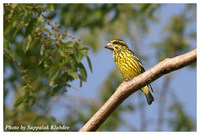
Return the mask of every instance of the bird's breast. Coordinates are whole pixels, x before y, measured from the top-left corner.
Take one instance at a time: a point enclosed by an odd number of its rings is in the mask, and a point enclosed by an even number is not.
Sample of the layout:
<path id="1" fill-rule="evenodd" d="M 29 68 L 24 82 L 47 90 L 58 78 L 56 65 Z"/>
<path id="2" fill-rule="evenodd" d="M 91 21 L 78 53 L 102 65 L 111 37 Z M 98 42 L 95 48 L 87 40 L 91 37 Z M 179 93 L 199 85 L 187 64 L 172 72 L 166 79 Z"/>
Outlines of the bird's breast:
<path id="1" fill-rule="evenodd" d="M 138 67 L 137 63 L 134 63 L 132 57 L 129 56 L 129 54 L 121 53 L 113 53 L 113 58 L 119 71 L 123 76 L 123 77 L 127 79 L 132 78 L 138 75 L 139 74 L 138 69 L 135 68 L 139 68 Z"/>

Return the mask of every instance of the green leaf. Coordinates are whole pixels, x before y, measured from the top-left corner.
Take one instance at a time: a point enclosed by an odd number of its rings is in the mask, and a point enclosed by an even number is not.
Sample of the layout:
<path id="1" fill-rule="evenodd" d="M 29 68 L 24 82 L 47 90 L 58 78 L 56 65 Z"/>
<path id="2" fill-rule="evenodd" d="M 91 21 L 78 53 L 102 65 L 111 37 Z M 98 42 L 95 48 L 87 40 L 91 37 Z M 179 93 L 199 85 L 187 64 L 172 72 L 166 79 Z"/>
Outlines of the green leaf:
<path id="1" fill-rule="evenodd" d="M 43 56 L 45 49 L 45 45 L 43 43 L 40 50 L 40 55 Z"/>
<path id="2" fill-rule="evenodd" d="M 25 97 L 26 96 L 20 96 L 16 101 L 14 105 L 15 107 L 19 106 L 23 101 L 24 103 Z"/>
<path id="3" fill-rule="evenodd" d="M 26 17 L 25 16 L 25 15 L 21 16 L 17 16 L 17 20 L 15 21 L 14 22 L 13 24 L 12 24 L 15 29 L 13 33 L 12 34 L 12 38 L 15 38 L 16 34 L 17 36 L 19 31 L 20 32 L 24 26 L 24 25 L 21 24 L 21 22 L 24 22 Z M 15 23 L 16 23 L 15 27 L 14 24 Z"/>
<path id="4" fill-rule="evenodd" d="M 55 70 L 52 74 L 51 76 L 51 80 L 53 80 L 57 77 L 60 72 L 60 68 L 59 70 Z"/>
<path id="5" fill-rule="evenodd" d="M 69 87 L 71 87 L 76 90 L 79 91 L 79 89 L 74 86 L 73 86 L 69 84 L 66 85 Z"/>
<path id="6" fill-rule="evenodd" d="M 58 50 L 58 51 L 62 57 L 63 56 L 67 53 L 65 52 L 71 52 L 73 48 L 74 44 L 74 42 L 70 41 L 66 43 L 62 43 Z"/>
<path id="7" fill-rule="evenodd" d="M 60 85 L 65 86 L 65 84 L 69 81 L 71 81 L 75 79 L 73 78 L 66 72 L 65 73 L 60 76 L 61 77 L 56 78 L 54 83 Z"/>
<path id="8" fill-rule="evenodd" d="M 51 97 L 58 93 L 62 88 L 64 86 L 61 85 L 57 85 L 57 86 L 52 89 L 52 90 L 48 95 L 48 97 Z"/>
<path id="9" fill-rule="evenodd" d="M 78 73 L 70 69 L 69 70 L 68 68 L 67 73 L 75 79 L 78 79 Z"/>
<path id="10" fill-rule="evenodd" d="M 43 57 L 39 60 L 38 65 L 41 65 L 45 58 L 46 57 Z"/>
<path id="11" fill-rule="evenodd" d="M 27 43 L 25 50 L 25 54 L 27 52 L 32 44 L 32 36 L 30 34 L 27 39 L 28 40 Z"/>
<path id="12" fill-rule="evenodd" d="M 81 51 L 86 51 L 84 50 L 89 51 L 89 48 L 86 47 L 82 45 L 80 45 L 79 48 Z"/>
<path id="13" fill-rule="evenodd" d="M 16 20 L 17 20 L 19 16 L 17 14 L 16 17 L 15 15 L 9 23 L 10 25 L 7 26 L 9 27 L 6 27 L 4 34 L 6 34 L 16 27 L 18 25 Z"/>
<path id="14" fill-rule="evenodd" d="M 55 63 L 48 69 L 43 72 L 41 76 L 43 76 L 47 73 L 53 70 L 59 70 L 61 67 L 67 63 L 69 63 L 72 59 L 72 57 L 68 56 L 68 58 L 67 56 L 63 62 L 59 62 Z"/>
<path id="15" fill-rule="evenodd" d="M 4 38 L 3 43 L 4 41 L 4 49 L 8 50 L 7 51 L 11 50 L 11 45 L 9 41 Z"/>
<path id="16" fill-rule="evenodd" d="M 91 72 L 92 72 L 92 65 L 89 57 L 87 56 L 86 56 L 89 67 Z"/>
<path id="17" fill-rule="evenodd" d="M 65 46 L 63 47 L 73 48 L 75 44 L 73 41 L 69 41 L 66 43 L 61 44 Z"/>
<path id="18" fill-rule="evenodd" d="M 11 5 L 13 9 L 19 4 L 16 3 L 12 3 Z"/>
<path id="19" fill-rule="evenodd" d="M 49 85 L 50 86 L 51 86 L 55 85 L 55 81 L 54 80 L 50 80 Z"/>
<path id="20" fill-rule="evenodd" d="M 82 81 L 86 82 L 87 80 L 87 73 L 85 69 L 85 68 L 82 63 L 78 63 L 80 64 L 77 66 L 79 66 L 79 70 L 80 74 L 79 77 Z"/>
<path id="21" fill-rule="evenodd" d="M 60 69 L 55 71 L 54 71 L 51 76 L 50 83 L 49 81 L 49 86 L 51 86 L 55 85 L 55 78 L 59 75 L 60 71 Z"/>
<path id="22" fill-rule="evenodd" d="M 29 102 L 29 106 L 31 107 L 35 104 L 36 100 L 36 97 L 34 96 L 29 96 L 30 101 Z"/>
<path id="23" fill-rule="evenodd" d="M 71 56 L 67 56 L 64 61 L 58 64 L 60 66 L 66 65 L 65 64 L 70 62 L 72 59 L 72 57 Z"/>
<path id="24" fill-rule="evenodd" d="M 27 27 L 25 33 L 25 37 L 26 37 L 30 34 L 31 34 L 36 24 L 37 20 L 36 18 L 32 18 Z"/>
<path id="25" fill-rule="evenodd" d="M 75 58 L 78 63 L 80 63 L 83 57 L 83 56 L 80 51 L 77 51 L 75 54 Z"/>

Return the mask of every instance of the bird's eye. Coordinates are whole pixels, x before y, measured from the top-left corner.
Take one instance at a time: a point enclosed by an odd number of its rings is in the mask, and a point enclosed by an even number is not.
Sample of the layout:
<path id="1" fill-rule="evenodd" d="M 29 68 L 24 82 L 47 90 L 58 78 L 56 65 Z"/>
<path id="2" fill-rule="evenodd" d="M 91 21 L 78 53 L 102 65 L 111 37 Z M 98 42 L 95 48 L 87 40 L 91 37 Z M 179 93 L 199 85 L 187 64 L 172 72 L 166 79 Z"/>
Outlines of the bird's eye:
<path id="1" fill-rule="evenodd" d="M 117 46 L 113 47 L 116 49 L 119 49 L 119 47 Z"/>

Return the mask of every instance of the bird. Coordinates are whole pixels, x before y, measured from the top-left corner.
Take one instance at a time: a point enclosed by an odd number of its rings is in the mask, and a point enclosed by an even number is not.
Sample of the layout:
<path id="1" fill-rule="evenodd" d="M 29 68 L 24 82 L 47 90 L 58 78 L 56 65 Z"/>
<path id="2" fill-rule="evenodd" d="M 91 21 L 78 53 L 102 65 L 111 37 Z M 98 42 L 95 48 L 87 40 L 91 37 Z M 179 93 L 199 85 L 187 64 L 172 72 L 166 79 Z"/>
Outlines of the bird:
<path id="1" fill-rule="evenodd" d="M 134 52 L 130 50 L 128 46 L 123 40 L 119 39 L 115 39 L 113 40 L 112 40 L 108 43 L 105 46 L 106 49 L 110 49 L 111 50 L 113 54 L 113 58 L 119 71 L 122 75 L 123 76 L 125 81 L 126 81 L 139 75 L 144 72 L 145 72 L 145 70 L 139 58 L 135 56 Z M 154 98 L 151 93 L 149 89 L 151 89 L 153 93 L 153 89 L 151 85 L 152 84 L 149 84 L 140 89 L 144 93 L 148 104 L 151 105 L 151 104 L 154 100 Z"/>

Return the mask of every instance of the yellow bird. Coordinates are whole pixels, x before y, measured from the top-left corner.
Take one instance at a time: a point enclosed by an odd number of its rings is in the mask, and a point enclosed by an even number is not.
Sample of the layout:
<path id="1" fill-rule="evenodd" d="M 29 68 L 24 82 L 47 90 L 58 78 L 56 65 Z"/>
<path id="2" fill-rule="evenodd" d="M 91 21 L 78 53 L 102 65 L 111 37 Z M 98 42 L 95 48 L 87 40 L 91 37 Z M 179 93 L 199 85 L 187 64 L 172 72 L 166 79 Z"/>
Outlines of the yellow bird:
<path id="1" fill-rule="evenodd" d="M 133 52 L 129 49 L 127 45 L 123 40 L 117 39 L 116 40 L 112 40 L 108 43 L 106 44 L 105 48 L 112 50 L 113 54 L 113 58 L 119 71 L 126 80 L 132 78 L 133 78 L 144 72 L 145 72 L 145 70 L 143 66 L 138 57 L 135 56 Z M 150 84 L 149 84 L 140 89 L 145 94 L 147 101 L 149 105 L 154 101 L 154 99 L 149 89 L 150 87 L 153 93 L 153 90 Z"/>

